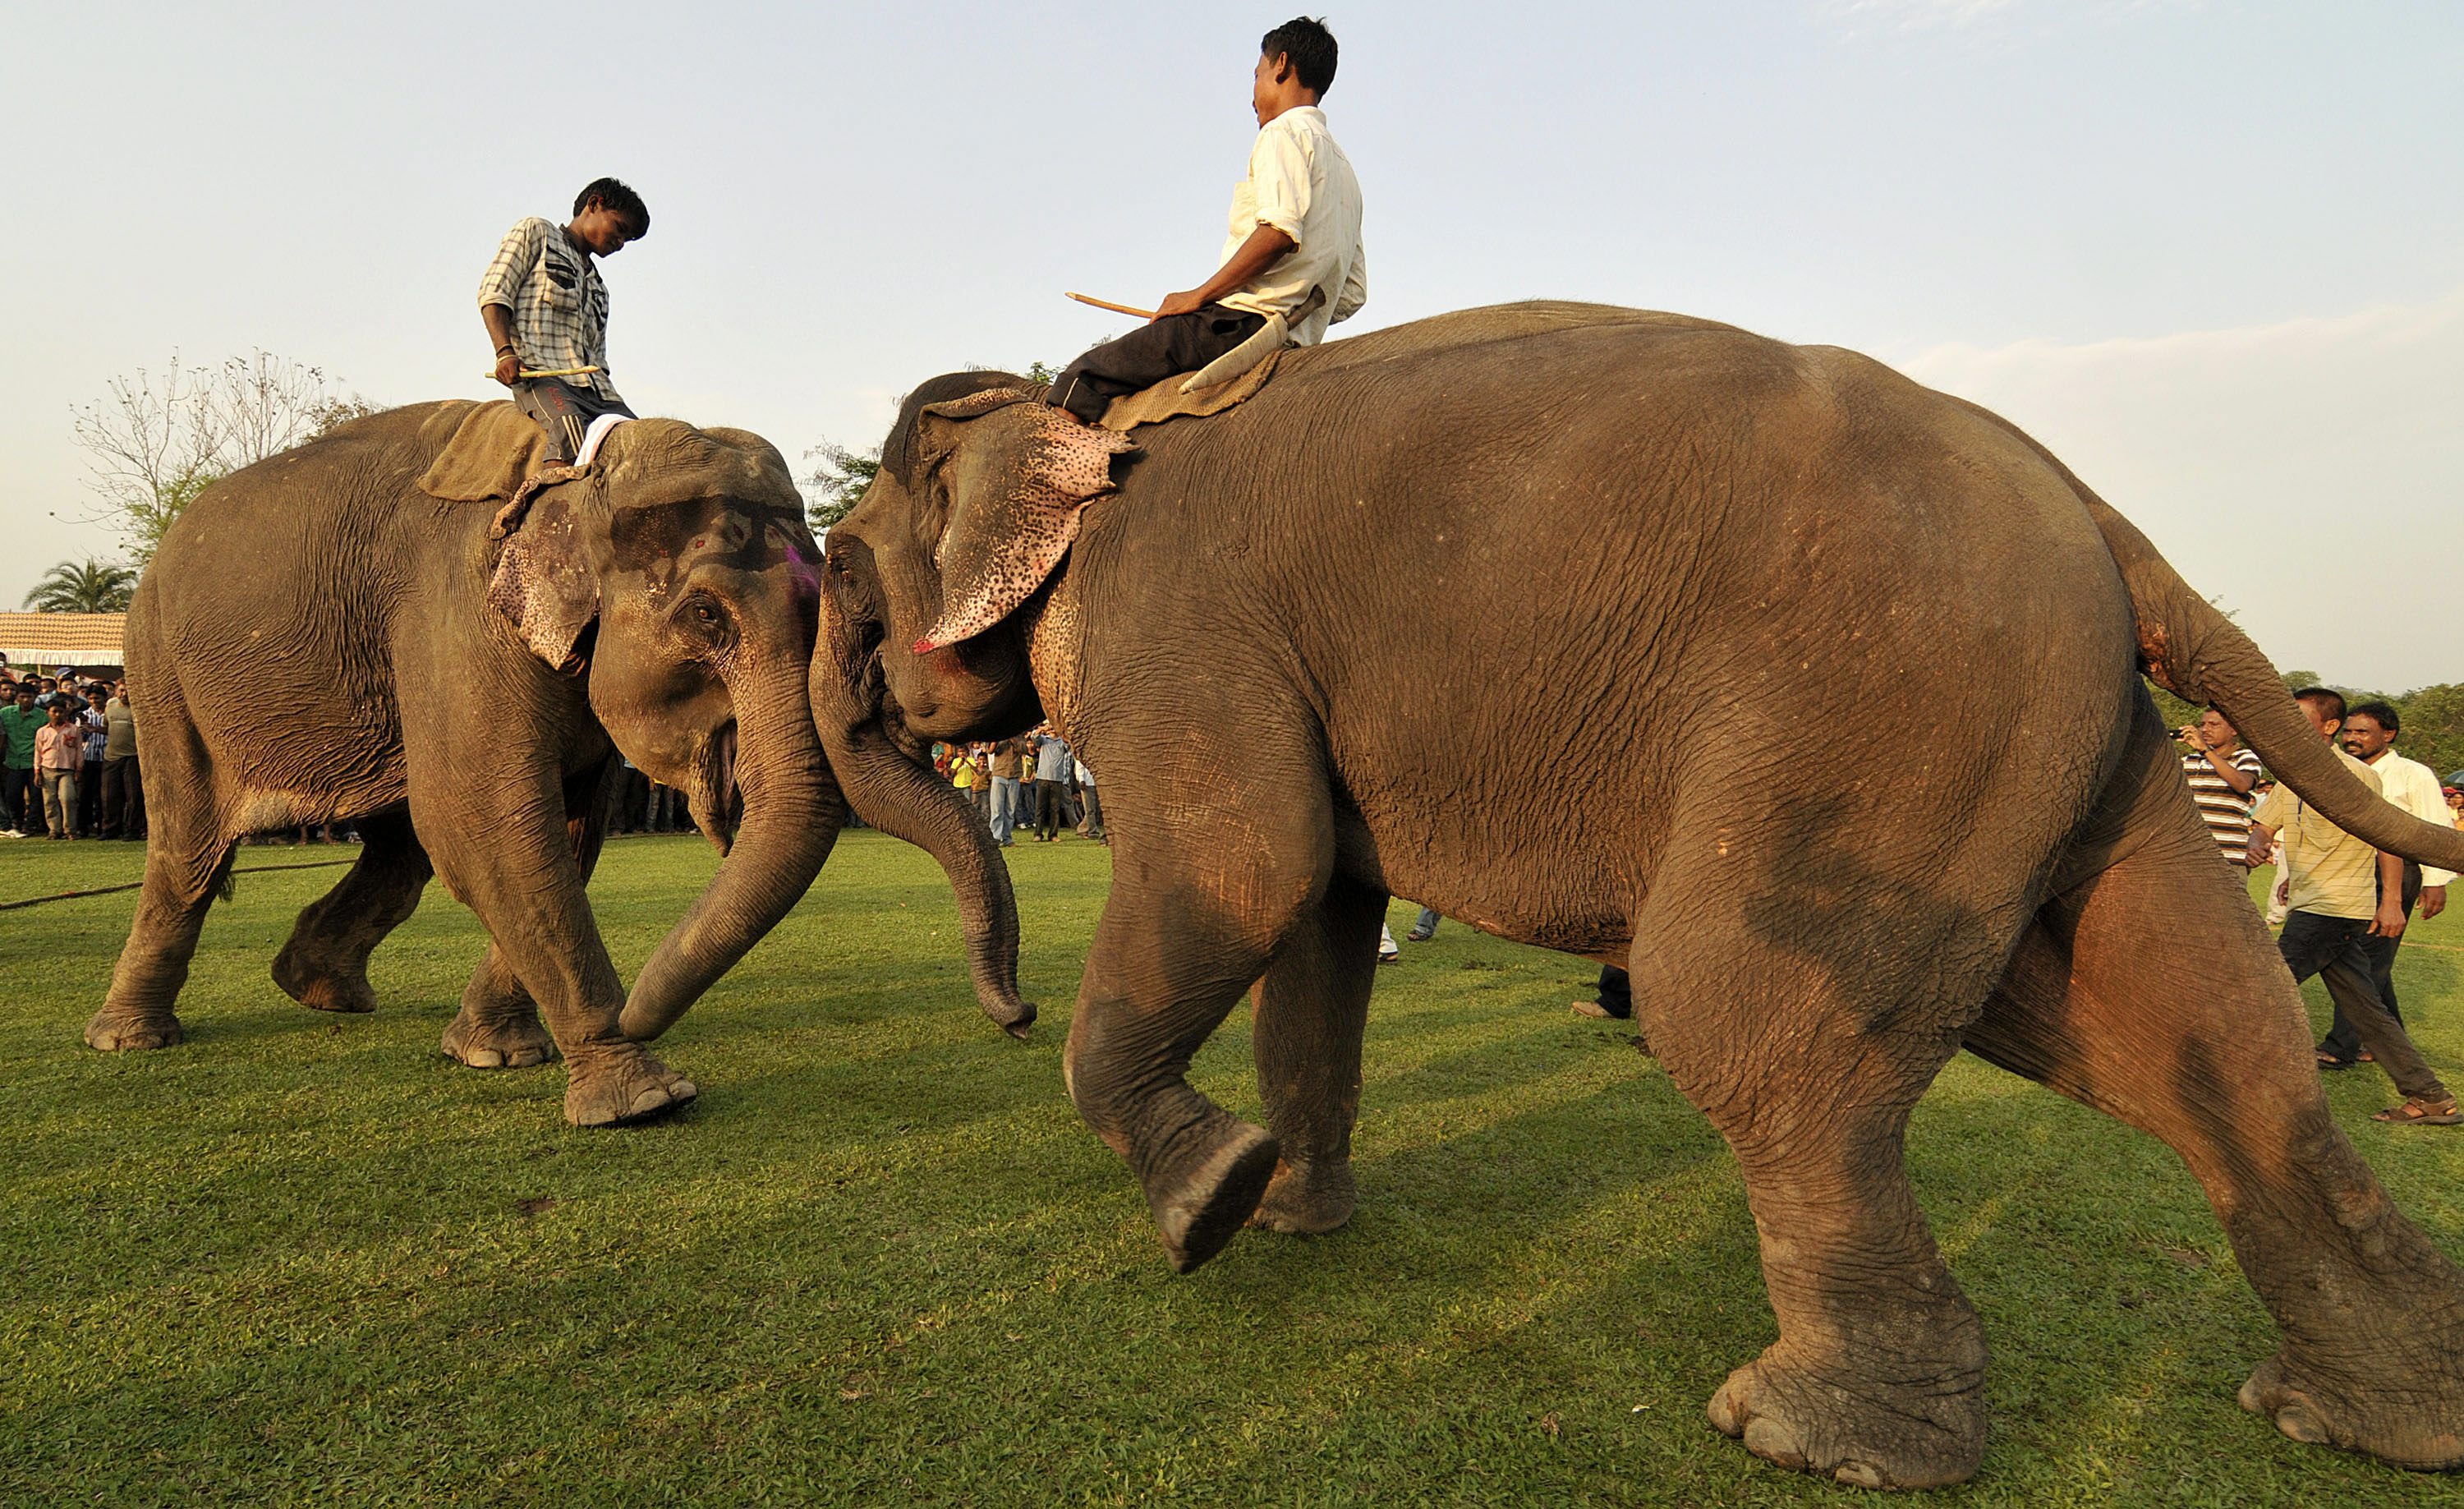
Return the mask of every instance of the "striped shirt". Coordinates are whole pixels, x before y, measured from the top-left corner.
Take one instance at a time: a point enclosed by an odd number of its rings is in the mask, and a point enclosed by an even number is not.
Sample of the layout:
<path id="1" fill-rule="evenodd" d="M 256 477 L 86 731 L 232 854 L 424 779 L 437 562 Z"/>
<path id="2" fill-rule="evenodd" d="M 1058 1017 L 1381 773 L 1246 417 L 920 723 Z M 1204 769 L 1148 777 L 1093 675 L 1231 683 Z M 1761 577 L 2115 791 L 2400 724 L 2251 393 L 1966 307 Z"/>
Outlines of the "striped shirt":
<path id="1" fill-rule="evenodd" d="M 2241 863 L 2247 848 L 2255 796 L 2236 792 L 2205 756 L 2185 754 L 2181 760 L 2184 773 L 2201 815 L 2224 856 L 2231 862 Z M 2262 771 L 2262 761 L 2252 749 L 2237 748 L 2229 761 L 2235 769 L 2249 775 L 2255 784 Z"/>
<path id="2" fill-rule="evenodd" d="M 605 371 L 608 293 L 590 254 L 576 245 L 563 229 L 541 217 L 529 217 L 517 224 L 504 237 L 480 284 L 477 303 L 503 305 L 511 312 L 512 336 L 523 369 L 553 370 L 591 365 L 603 367 L 602 373 L 560 379 L 577 388 L 594 388 L 604 399 L 622 401 Z"/>

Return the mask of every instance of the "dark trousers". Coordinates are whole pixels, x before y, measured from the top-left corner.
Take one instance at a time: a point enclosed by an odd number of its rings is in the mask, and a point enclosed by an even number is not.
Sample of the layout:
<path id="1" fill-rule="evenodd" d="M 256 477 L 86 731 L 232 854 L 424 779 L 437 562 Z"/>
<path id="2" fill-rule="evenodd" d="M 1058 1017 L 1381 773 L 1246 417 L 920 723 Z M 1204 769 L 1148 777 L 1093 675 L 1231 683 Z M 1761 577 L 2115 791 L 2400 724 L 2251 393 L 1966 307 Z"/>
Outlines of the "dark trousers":
<path id="1" fill-rule="evenodd" d="M 9 766 L 0 770 L 0 815 L 5 815 L 13 830 L 23 832 L 41 832 L 44 824 L 39 783 L 33 767 Z"/>
<path id="2" fill-rule="evenodd" d="M 620 401 L 604 398 L 596 390 L 577 388 L 556 379 L 541 378 L 518 384 L 514 390 L 514 402 L 547 433 L 548 446 L 542 460 L 551 465 L 568 465 L 578 455 L 591 421 L 603 414 L 615 413 L 632 417 L 632 411 Z"/>
<path id="3" fill-rule="evenodd" d="M 1081 786 L 1081 790 L 1086 815 L 1086 829 L 1089 836 L 1102 838 L 1105 832 L 1097 788 L 1092 786 Z"/>
<path id="4" fill-rule="evenodd" d="M 1037 832 L 1040 838 L 1057 838 L 1062 824 L 1062 783 L 1058 781 L 1037 780 L 1036 786 L 1037 814 Z"/>
<path id="5" fill-rule="evenodd" d="M 1098 423 L 1113 399 L 1137 392 L 1170 377 L 1198 370 L 1265 326 L 1264 317 L 1208 303 L 1196 311 L 1153 321 L 1115 340 L 1092 347 L 1073 361 L 1054 381 L 1045 402 L 1064 409 L 1089 424 Z"/>
<path id="6" fill-rule="evenodd" d="M 101 759 L 90 758 L 80 771 L 77 828 L 81 834 L 91 837 L 100 834 L 103 807 L 101 796 Z"/>
<path id="7" fill-rule="evenodd" d="M 143 832 L 144 822 L 139 756 L 107 757 L 103 763 L 100 786 L 102 803 L 100 832 L 101 837 L 136 838 Z"/>
<path id="8" fill-rule="evenodd" d="M 2402 1019 L 2392 975 L 2394 963 L 2402 939 L 2366 938 L 2363 943 L 2371 958 L 2373 978 L 2379 998 L 2399 1024 Z M 2348 1062 L 2356 1059 L 2363 1048 L 2358 1034 L 2339 1005 L 2329 1032 L 2320 1044 L 2321 1050 Z M 2404 867 L 2401 900 L 2407 919 L 2411 917 L 2423 883 L 2419 864 L 2408 860 Z"/>
<path id="9" fill-rule="evenodd" d="M 2290 913 L 2278 941 L 2280 954 L 2298 984 L 2319 974 L 2342 1015 L 2354 1027 L 2361 1042 L 2404 1095 L 2430 1099 L 2444 1098 L 2447 1089 L 2424 1061 L 2399 1021 L 2389 1013 L 2377 993 L 2366 920 L 2337 919 L 2299 910 Z"/>
<path id="10" fill-rule="evenodd" d="M 1603 965 L 1599 975 L 1596 998 L 1598 1003 L 1611 1016 L 1621 1019 L 1631 1019 L 1633 1012 L 1630 977 L 1625 969 L 1613 965 Z"/>

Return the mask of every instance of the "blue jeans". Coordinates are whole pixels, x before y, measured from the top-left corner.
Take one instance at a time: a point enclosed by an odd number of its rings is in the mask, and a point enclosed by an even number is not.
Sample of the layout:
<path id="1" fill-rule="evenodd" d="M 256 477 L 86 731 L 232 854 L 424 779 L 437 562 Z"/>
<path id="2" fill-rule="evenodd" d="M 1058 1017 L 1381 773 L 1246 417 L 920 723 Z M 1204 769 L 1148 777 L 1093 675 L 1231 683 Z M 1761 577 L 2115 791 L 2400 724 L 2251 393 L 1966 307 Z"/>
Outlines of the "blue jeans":
<path id="1" fill-rule="evenodd" d="M 1411 931 L 1425 937 L 1434 935 L 1440 921 L 1440 915 L 1435 909 L 1424 906 L 1419 912 Z"/>
<path id="2" fill-rule="evenodd" d="M 990 820 L 990 830 L 997 843 L 1009 843 L 1022 811 L 1021 779 L 997 777 L 992 779 Z"/>

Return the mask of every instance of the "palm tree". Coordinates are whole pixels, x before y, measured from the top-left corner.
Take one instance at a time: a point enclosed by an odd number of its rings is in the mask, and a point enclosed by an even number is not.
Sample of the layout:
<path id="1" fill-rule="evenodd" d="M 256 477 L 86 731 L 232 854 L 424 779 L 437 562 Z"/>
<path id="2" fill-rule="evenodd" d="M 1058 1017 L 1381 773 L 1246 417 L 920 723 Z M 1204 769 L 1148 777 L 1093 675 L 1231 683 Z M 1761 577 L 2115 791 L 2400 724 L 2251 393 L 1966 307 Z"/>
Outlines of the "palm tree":
<path id="1" fill-rule="evenodd" d="M 23 600 L 23 606 L 40 612 L 120 612 L 127 610 L 139 575 L 129 566 L 90 558 L 81 563 L 63 562 L 49 569 Z"/>

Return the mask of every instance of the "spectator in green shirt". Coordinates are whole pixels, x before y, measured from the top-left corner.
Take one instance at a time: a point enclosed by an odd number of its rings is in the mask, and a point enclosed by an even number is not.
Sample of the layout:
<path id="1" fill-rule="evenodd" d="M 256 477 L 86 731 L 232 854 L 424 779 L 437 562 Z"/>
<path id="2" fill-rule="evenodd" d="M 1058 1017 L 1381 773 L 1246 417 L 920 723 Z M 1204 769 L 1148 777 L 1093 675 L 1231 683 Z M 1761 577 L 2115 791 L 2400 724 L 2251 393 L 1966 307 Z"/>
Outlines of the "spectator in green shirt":
<path id="1" fill-rule="evenodd" d="M 35 711 L 36 688 L 29 681 L 20 681 L 13 704 L 0 710 L 0 740 L 6 743 L 5 765 L 0 765 L 0 820 L 8 821 L 11 836 L 25 836 L 29 812 L 39 814 L 36 779 L 34 771 L 34 737 L 47 719 Z"/>

